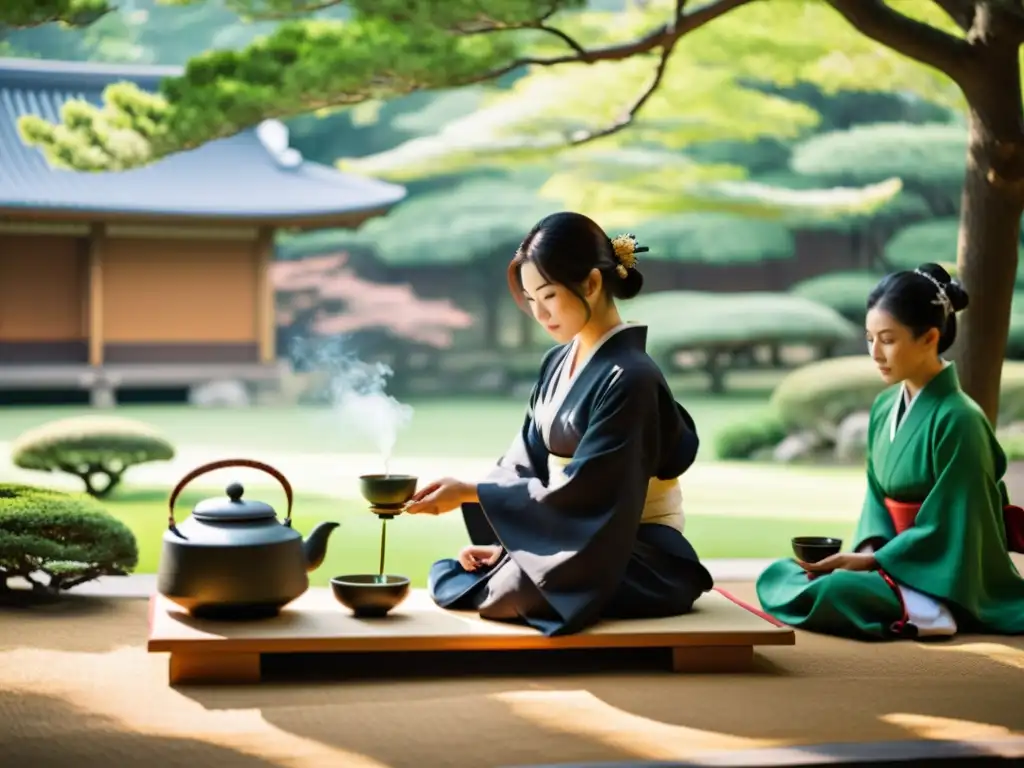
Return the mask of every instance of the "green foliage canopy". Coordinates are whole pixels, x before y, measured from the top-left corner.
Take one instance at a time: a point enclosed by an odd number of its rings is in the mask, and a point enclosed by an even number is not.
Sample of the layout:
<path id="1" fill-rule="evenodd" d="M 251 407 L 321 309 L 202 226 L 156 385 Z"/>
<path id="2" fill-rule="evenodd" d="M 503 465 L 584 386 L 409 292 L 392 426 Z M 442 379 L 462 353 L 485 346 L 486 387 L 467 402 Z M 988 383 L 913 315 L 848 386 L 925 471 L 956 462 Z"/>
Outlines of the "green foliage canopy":
<path id="1" fill-rule="evenodd" d="M 54 22 L 61 22 L 74 26 L 84 26 L 93 23 L 113 9 L 105 0 L 4 0 L 0 15 L 0 31 L 5 27 L 17 29 L 35 27 Z"/>
<path id="2" fill-rule="evenodd" d="M 348 18 L 316 16 L 311 11 L 343 3 L 296 4 L 293 0 L 236 0 L 229 5 L 251 18 L 287 18 L 270 34 L 236 50 L 213 50 L 191 60 L 182 76 L 166 80 L 159 94 L 146 94 L 123 82 L 108 88 L 104 107 L 68 103 L 59 125 L 28 116 L 20 126 L 27 142 L 41 147 L 55 164 L 88 171 L 130 168 L 236 132 L 272 116 L 280 118 L 371 103 L 420 90 L 443 89 L 494 81 L 509 73 L 524 73 L 510 90 L 493 90 L 483 110 L 396 149 L 348 163 L 363 173 L 400 176 L 451 171 L 470 164 L 539 161 L 564 148 L 599 137 L 590 147 L 578 147 L 580 161 L 557 171 L 546 190 L 553 195 L 585 188 L 593 202 L 585 207 L 562 197 L 562 203 L 596 214 L 632 203 L 629 219 L 681 209 L 704 186 L 709 208 L 786 210 L 818 207 L 826 213 L 877 206 L 899 190 L 890 184 L 865 190 L 796 191 L 744 184 L 742 168 L 716 167 L 700 172 L 682 162 L 659 177 L 650 171 L 651 155 L 630 151 L 617 165 L 619 178 L 591 178 L 590 148 L 604 153 L 655 146 L 670 154 L 704 140 L 728 138 L 749 142 L 765 135 L 793 139 L 817 123 L 817 113 L 805 105 L 750 86 L 750 80 L 793 83 L 802 77 L 828 90 L 899 87 L 939 103 L 959 104 L 959 93 L 944 76 L 858 34 L 830 4 L 816 0 L 773 0 L 772 4 L 727 0 L 696 6 L 677 22 L 671 21 L 676 3 L 663 0 L 632 4 L 623 12 L 581 11 L 583 0 L 453 0 L 444 4 L 390 0 L 353 0 L 344 4 Z M 949 30 L 951 23 L 930 1 L 908 0 L 905 11 Z M 583 53 L 575 39 L 589 41 Z"/>

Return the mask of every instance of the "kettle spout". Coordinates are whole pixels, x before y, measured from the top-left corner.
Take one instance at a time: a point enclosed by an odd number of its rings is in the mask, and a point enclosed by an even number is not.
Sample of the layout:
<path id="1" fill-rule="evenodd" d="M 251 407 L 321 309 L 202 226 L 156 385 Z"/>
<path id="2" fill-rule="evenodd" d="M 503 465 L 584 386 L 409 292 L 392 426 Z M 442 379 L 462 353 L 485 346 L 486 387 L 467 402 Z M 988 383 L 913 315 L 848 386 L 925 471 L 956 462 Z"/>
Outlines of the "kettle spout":
<path id="1" fill-rule="evenodd" d="M 329 537 L 340 524 L 336 522 L 324 522 L 317 525 L 304 540 L 302 545 L 306 563 L 306 572 L 311 572 L 317 569 L 322 563 L 326 555 Z"/>

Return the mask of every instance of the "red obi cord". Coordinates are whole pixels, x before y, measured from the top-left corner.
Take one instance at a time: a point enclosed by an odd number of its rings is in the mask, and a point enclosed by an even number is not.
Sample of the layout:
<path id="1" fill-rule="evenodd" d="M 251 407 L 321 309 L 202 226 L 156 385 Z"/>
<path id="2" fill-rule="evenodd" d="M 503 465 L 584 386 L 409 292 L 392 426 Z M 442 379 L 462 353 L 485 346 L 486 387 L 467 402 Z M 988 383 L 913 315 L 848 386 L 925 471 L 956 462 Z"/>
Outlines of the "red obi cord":
<path id="1" fill-rule="evenodd" d="M 901 609 L 901 618 L 890 625 L 890 631 L 898 637 L 912 636 L 916 634 L 916 630 L 909 622 L 909 616 L 903 596 L 895 580 L 884 571 L 879 569 L 878 573 L 894 593 Z"/>

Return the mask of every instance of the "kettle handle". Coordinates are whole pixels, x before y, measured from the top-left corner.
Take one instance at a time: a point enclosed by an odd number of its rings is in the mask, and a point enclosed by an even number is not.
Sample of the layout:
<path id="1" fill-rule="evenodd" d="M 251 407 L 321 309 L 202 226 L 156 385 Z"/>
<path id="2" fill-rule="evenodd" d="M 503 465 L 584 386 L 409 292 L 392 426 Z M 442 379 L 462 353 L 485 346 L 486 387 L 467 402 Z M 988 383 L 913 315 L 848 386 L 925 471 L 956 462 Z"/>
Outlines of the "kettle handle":
<path id="1" fill-rule="evenodd" d="M 272 476 L 279 481 L 285 492 L 287 500 L 287 511 L 283 525 L 291 527 L 293 500 L 293 490 L 289 482 L 283 474 L 272 466 L 258 461 L 247 459 L 226 459 L 208 463 L 194 469 L 181 479 L 171 492 L 168 503 L 169 507 L 168 524 L 170 530 L 176 531 L 176 521 L 174 515 L 174 506 L 177 499 L 188 483 L 205 473 L 223 468 L 234 467 L 246 467 L 261 470 Z"/>

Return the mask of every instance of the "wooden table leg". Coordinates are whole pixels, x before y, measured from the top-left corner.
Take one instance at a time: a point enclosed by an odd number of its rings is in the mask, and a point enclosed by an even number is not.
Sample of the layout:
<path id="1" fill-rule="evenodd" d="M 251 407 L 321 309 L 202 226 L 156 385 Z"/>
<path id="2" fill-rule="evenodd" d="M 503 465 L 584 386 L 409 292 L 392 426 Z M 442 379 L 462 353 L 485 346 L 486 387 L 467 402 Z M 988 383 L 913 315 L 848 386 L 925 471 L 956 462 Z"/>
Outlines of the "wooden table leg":
<path id="1" fill-rule="evenodd" d="M 171 652 L 169 662 L 169 681 L 171 685 L 197 683 L 252 683 L 259 682 L 261 674 L 260 653 L 197 653 Z"/>
<path id="2" fill-rule="evenodd" d="M 738 645 L 739 646 L 682 646 L 672 648 L 672 671 L 677 673 L 722 672 L 747 672 L 753 667 L 753 646 Z"/>

